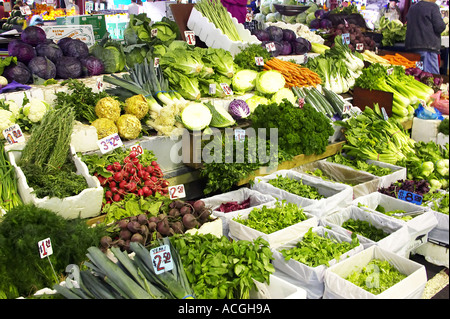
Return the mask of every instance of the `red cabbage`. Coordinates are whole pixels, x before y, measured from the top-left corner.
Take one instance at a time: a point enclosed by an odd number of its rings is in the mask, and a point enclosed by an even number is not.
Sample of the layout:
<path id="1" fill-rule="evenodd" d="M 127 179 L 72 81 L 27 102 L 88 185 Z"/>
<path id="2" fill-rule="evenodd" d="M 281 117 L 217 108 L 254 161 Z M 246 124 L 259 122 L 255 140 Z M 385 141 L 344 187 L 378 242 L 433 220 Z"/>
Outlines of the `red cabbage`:
<path id="1" fill-rule="evenodd" d="M 34 47 L 20 40 L 12 40 L 8 45 L 8 55 L 17 57 L 17 60 L 26 64 L 33 58 L 37 55 L 36 54 Z"/>
<path id="2" fill-rule="evenodd" d="M 256 30 L 255 30 L 253 34 L 254 34 L 259 41 L 269 41 L 270 39 L 269 33 L 267 31 L 258 29 Z"/>
<path id="3" fill-rule="evenodd" d="M 73 40 L 74 40 L 74 39 L 70 37 L 66 37 L 61 39 L 57 42 L 57 45 L 61 48 L 63 52 L 66 50 L 66 46 Z"/>
<path id="4" fill-rule="evenodd" d="M 33 47 L 40 43 L 44 43 L 47 39 L 45 31 L 40 27 L 38 26 L 28 26 L 22 31 L 21 36 L 21 40 L 26 43 L 33 46 Z"/>
<path id="5" fill-rule="evenodd" d="M 283 32 L 281 28 L 274 26 L 270 26 L 266 28 L 266 30 L 269 34 L 269 40 L 271 41 L 278 42 L 283 40 Z"/>
<path id="6" fill-rule="evenodd" d="M 67 56 L 63 56 L 56 64 L 56 74 L 58 78 L 64 79 L 75 78 L 79 78 L 82 74 L 82 65 L 78 58 Z"/>
<path id="7" fill-rule="evenodd" d="M 56 67 L 54 63 L 52 61 L 45 57 L 41 56 L 38 56 L 34 58 L 28 63 L 28 67 L 32 73 L 41 78 L 45 80 L 55 78 L 56 76 Z"/>
<path id="8" fill-rule="evenodd" d="M 31 72 L 28 68 L 24 63 L 18 61 L 16 65 L 10 65 L 6 67 L 5 67 L 4 71 L 2 75 L 7 79 L 9 83 L 13 81 L 15 81 L 22 84 L 25 84 L 29 82 L 31 78 Z"/>
<path id="9" fill-rule="evenodd" d="M 331 21 L 327 19 L 324 19 L 320 20 L 320 28 L 323 29 L 331 29 L 333 26 Z"/>
<path id="10" fill-rule="evenodd" d="M 230 102 L 228 110 L 232 117 L 237 120 L 246 118 L 251 114 L 250 109 L 248 105 L 244 100 L 239 99 L 235 99 L 231 102 Z"/>
<path id="11" fill-rule="evenodd" d="M 280 54 L 281 55 L 290 55 L 292 52 L 292 47 L 290 42 L 286 41 L 281 41 L 282 47 Z"/>
<path id="12" fill-rule="evenodd" d="M 218 211 L 226 213 L 235 211 L 245 209 L 250 207 L 250 197 L 239 204 L 237 201 L 233 201 L 225 203 L 222 203 L 219 208 Z"/>
<path id="13" fill-rule="evenodd" d="M 89 49 L 86 43 L 78 39 L 72 39 L 74 40 L 68 42 L 67 44 L 62 47 L 62 50 L 64 55 L 81 59 L 82 58 L 86 58 L 89 54 Z"/>
<path id="14" fill-rule="evenodd" d="M 41 43 L 36 46 L 36 52 L 38 56 L 46 57 L 50 60 L 55 63 L 63 56 L 63 53 L 61 49 L 57 44 L 53 43 Z"/>
<path id="15" fill-rule="evenodd" d="M 315 11 L 314 14 L 317 19 L 322 19 L 325 13 L 325 10 L 321 9 L 319 9 Z"/>
<path id="16" fill-rule="evenodd" d="M 312 29 L 320 29 L 320 21 L 319 19 L 315 19 L 311 21 L 309 26 L 311 30 Z"/>
<path id="17" fill-rule="evenodd" d="M 311 49 L 311 43 L 307 40 L 306 39 L 301 37 L 297 37 L 295 42 L 292 42 L 293 50 L 294 54 L 298 55 L 302 55 L 310 51 Z"/>
<path id="18" fill-rule="evenodd" d="M 283 29 L 283 41 L 288 41 L 290 42 L 295 40 L 297 36 L 296 37 L 296 33 L 292 30 L 288 29 Z"/>
<path id="19" fill-rule="evenodd" d="M 80 60 L 82 64 L 83 68 L 83 74 L 89 76 L 93 76 L 102 74 L 104 71 L 104 65 L 102 61 L 96 57 L 91 55 L 86 58 Z"/>

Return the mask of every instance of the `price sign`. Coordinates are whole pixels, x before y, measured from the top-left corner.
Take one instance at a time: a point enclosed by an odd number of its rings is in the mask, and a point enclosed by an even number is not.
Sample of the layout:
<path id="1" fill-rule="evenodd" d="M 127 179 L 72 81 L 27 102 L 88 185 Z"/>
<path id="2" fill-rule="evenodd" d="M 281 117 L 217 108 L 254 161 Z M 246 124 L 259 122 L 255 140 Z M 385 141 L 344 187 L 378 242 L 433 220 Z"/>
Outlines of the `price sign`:
<path id="1" fill-rule="evenodd" d="M 28 15 L 32 14 L 31 10 L 29 6 L 22 6 L 21 8 L 20 6 L 20 10 L 22 14 L 23 15 Z"/>
<path id="2" fill-rule="evenodd" d="M 132 151 L 134 151 L 137 153 L 137 157 L 138 156 L 142 155 L 144 151 L 143 150 L 142 146 L 138 145 L 140 144 L 136 144 L 130 147 L 131 152 Z"/>
<path id="3" fill-rule="evenodd" d="M 422 203 L 423 197 L 420 195 L 410 192 L 403 190 L 399 190 L 398 195 L 398 199 L 399 199 L 412 203 L 419 205 L 423 204 Z"/>
<path id="4" fill-rule="evenodd" d="M 214 84 L 209 84 L 209 94 L 211 95 L 215 95 L 216 93 L 216 84 L 212 83 Z"/>
<path id="5" fill-rule="evenodd" d="M 263 57 L 255 57 L 255 64 L 258 66 L 262 66 L 264 65 L 264 61 Z"/>
<path id="6" fill-rule="evenodd" d="M 221 86 L 223 91 L 225 94 L 226 95 L 233 95 L 233 92 L 229 85 L 226 83 L 220 83 L 220 87 Z"/>
<path id="7" fill-rule="evenodd" d="M 99 78 L 97 78 L 96 83 L 97 88 L 99 92 L 105 91 L 104 90 L 104 82 Z"/>
<path id="8" fill-rule="evenodd" d="M 364 51 L 364 44 L 362 43 L 357 43 L 356 46 L 356 50 L 359 51 Z"/>
<path id="9" fill-rule="evenodd" d="M 151 37 L 156 37 L 158 33 L 158 29 L 156 28 L 152 29 L 151 30 Z"/>
<path id="10" fill-rule="evenodd" d="M 184 36 L 185 34 L 186 41 L 188 44 L 189 45 L 195 45 L 196 43 L 195 35 L 194 31 L 184 31 Z"/>
<path id="11" fill-rule="evenodd" d="M 170 199 L 172 199 L 172 200 L 186 197 L 185 190 L 185 188 L 183 184 L 178 184 L 180 185 L 170 186 L 168 189 Z"/>
<path id="12" fill-rule="evenodd" d="M 416 67 L 422 70 L 423 70 L 423 61 L 417 61 L 416 63 Z"/>
<path id="13" fill-rule="evenodd" d="M 235 132 L 235 140 L 238 142 L 244 142 L 245 140 L 246 131 L 242 129 L 236 129 Z"/>
<path id="14" fill-rule="evenodd" d="M 388 70 L 387 68 L 387 75 L 391 75 L 393 73 L 394 69 L 393 68 L 389 68 Z"/>
<path id="15" fill-rule="evenodd" d="M 154 66 L 156 69 L 159 65 L 159 57 L 155 57 L 154 60 Z"/>
<path id="16" fill-rule="evenodd" d="M 155 273 L 160 274 L 173 269 L 173 261 L 169 245 L 161 245 L 161 246 L 154 248 L 150 250 L 150 257 L 152 261 Z"/>
<path id="17" fill-rule="evenodd" d="M 389 118 L 386 111 L 384 107 L 381 108 L 381 109 L 383 116 L 386 121 L 388 121 Z"/>
<path id="18" fill-rule="evenodd" d="M 348 103 L 344 105 L 343 112 L 345 114 L 350 113 L 350 111 L 352 107 L 353 106 L 349 103 Z"/>
<path id="19" fill-rule="evenodd" d="M 275 44 L 272 42 L 268 43 L 265 46 L 267 50 L 267 51 L 272 52 L 276 50 Z"/>
<path id="20" fill-rule="evenodd" d="M 8 141 L 9 144 L 13 144 L 18 143 L 25 142 L 25 138 L 18 124 L 14 124 L 14 125 L 4 130 L 3 129 L 3 134 L 4 138 Z"/>
<path id="21" fill-rule="evenodd" d="M 306 64 L 308 61 L 308 56 L 306 52 L 304 55 L 303 63 Z"/>
<path id="22" fill-rule="evenodd" d="M 107 153 L 117 148 L 122 146 L 123 144 L 118 134 L 116 133 L 111 135 L 110 135 L 102 139 L 97 141 L 97 145 L 99 146 L 100 150 L 103 154 Z"/>
<path id="23" fill-rule="evenodd" d="M 350 35 L 349 33 L 345 33 L 343 34 L 342 35 L 342 40 L 343 44 L 348 44 L 346 45 L 350 44 Z"/>
<path id="24" fill-rule="evenodd" d="M 252 13 L 247 13 L 245 18 L 245 22 L 251 22 L 253 20 L 253 16 Z"/>
<path id="25" fill-rule="evenodd" d="M 52 246 L 50 238 L 47 238 L 38 242 L 38 246 L 41 259 L 49 256 L 53 254 Z"/>

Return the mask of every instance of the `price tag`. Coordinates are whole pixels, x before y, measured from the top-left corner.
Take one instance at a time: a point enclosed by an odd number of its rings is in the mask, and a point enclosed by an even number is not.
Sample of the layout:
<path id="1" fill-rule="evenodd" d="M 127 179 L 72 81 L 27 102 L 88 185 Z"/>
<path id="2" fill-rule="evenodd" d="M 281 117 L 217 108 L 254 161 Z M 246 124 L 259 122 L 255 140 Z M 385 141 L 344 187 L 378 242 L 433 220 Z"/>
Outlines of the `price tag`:
<path id="1" fill-rule="evenodd" d="M 229 85 L 226 83 L 220 83 L 220 87 L 221 86 L 223 91 L 225 94 L 226 95 L 233 95 L 233 92 Z"/>
<path id="2" fill-rule="evenodd" d="M 348 44 L 346 45 L 350 44 L 350 35 L 349 33 L 345 33 L 343 34 L 342 35 L 342 40 L 343 44 Z"/>
<path id="3" fill-rule="evenodd" d="M 186 197 L 185 190 L 185 188 L 183 184 L 178 184 L 180 185 L 170 186 L 168 189 L 170 199 L 177 199 Z"/>
<path id="4" fill-rule="evenodd" d="M 41 259 L 49 256 L 53 254 L 52 246 L 50 238 L 47 238 L 38 242 L 38 246 Z"/>
<path id="5" fill-rule="evenodd" d="M 245 141 L 245 137 L 246 131 L 243 129 L 235 129 L 235 140 L 238 142 L 243 142 Z"/>
<path id="6" fill-rule="evenodd" d="M 99 78 L 97 78 L 96 83 L 97 88 L 99 92 L 105 91 L 104 90 L 104 82 Z"/>
<path id="7" fill-rule="evenodd" d="M 158 29 L 156 28 L 152 29 L 151 30 L 151 37 L 156 37 L 158 33 Z"/>
<path id="8" fill-rule="evenodd" d="M 194 31 L 184 31 L 184 36 L 185 34 L 186 41 L 188 44 L 189 45 L 195 45 L 196 43 L 195 35 Z"/>
<path id="9" fill-rule="evenodd" d="M 419 205 L 423 204 L 422 203 L 423 197 L 420 195 L 410 192 L 403 190 L 399 190 L 398 195 L 398 199 L 399 199 L 412 203 Z"/>
<path id="10" fill-rule="evenodd" d="M 394 69 L 393 68 L 389 68 L 388 70 L 387 68 L 387 75 L 391 75 L 393 73 Z"/>
<path id="11" fill-rule="evenodd" d="M 154 60 L 154 66 L 156 69 L 159 65 L 159 57 L 155 57 Z"/>
<path id="12" fill-rule="evenodd" d="M 31 10 L 29 6 L 22 6 L 21 8 L 20 6 L 20 10 L 22 14 L 23 15 L 28 15 L 32 14 Z"/>
<path id="13" fill-rule="evenodd" d="M 255 57 L 255 62 L 257 66 L 262 66 L 264 65 L 264 61 L 263 57 Z"/>
<path id="14" fill-rule="evenodd" d="M 143 150 L 142 146 L 139 145 L 141 144 L 136 144 L 130 147 L 130 149 L 131 151 L 135 151 L 137 153 L 137 157 L 138 156 L 142 155 L 144 151 Z"/>
<path id="15" fill-rule="evenodd" d="M 364 44 L 362 43 L 357 43 L 356 46 L 356 50 L 359 51 L 364 51 Z"/>
<path id="16" fill-rule="evenodd" d="M 346 28 L 349 27 L 348 23 L 346 19 L 344 19 L 344 24 Z"/>
<path id="17" fill-rule="evenodd" d="M 388 121 L 389 118 L 386 111 L 384 107 L 381 108 L 381 109 L 384 119 L 384 120 Z"/>
<path id="18" fill-rule="evenodd" d="M 160 274 L 173 269 L 174 265 L 173 266 L 173 261 L 169 245 L 161 245 L 161 246 L 154 248 L 150 250 L 150 257 L 152 261 L 154 270 L 156 274 Z"/>
<path id="19" fill-rule="evenodd" d="M 272 52 L 276 50 L 275 44 L 272 42 L 268 43 L 265 46 L 267 50 L 267 51 Z"/>
<path id="20" fill-rule="evenodd" d="M 423 61 L 417 61 L 416 63 L 416 67 L 422 70 L 423 70 Z"/>
<path id="21" fill-rule="evenodd" d="M 345 114 L 350 113 L 351 107 L 352 109 L 352 104 L 348 103 L 344 105 L 343 112 Z"/>
<path id="22" fill-rule="evenodd" d="M 118 134 L 116 133 L 111 135 L 110 135 L 102 139 L 97 141 L 97 145 L 99 146 L 100 150 L 103 154 L 107 153 L 117 148 L 122 146 L 123 144 Z"/>
<path id="23" fill-rule="evenodd" d="M 212 83 L 213 84 L 209 84 L 209 94 L 211 95 L 215 95 L 216 93 L 216 84 Z"/>
<path id="24" fill-rule="evenodd" d="M 25 142 L 25 137 L 24 137 L 19 125 L 18 124 L 14 124 L 14 125 L 4 130 L 3 131 L 3 135 L 8 142 L 9 144 L 13 144 L 18 143 Z"/>
<path id="25" fill-rule="evenodd" d="M 303 63 L 306 64 L 308 61 L 308 56 L 306 52 L 304 55 Z"/>

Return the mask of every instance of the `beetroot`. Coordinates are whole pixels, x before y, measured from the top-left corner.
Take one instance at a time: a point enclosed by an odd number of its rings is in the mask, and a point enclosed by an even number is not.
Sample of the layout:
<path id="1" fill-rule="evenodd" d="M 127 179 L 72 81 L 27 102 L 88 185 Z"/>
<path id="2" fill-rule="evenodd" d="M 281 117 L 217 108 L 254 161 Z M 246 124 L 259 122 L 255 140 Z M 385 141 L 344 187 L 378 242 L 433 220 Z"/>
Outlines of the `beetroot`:
<path id="1" fill-rule="evenodd" d="M 233 201 L 225 203 L 222 203 L 219 208 L 218 211 L 226 213 L 235 211 L 247 208 L 251 207 L 250 206 L 250 197 L 243 201 L 244 202 L 238 203 L 237 201 Z"/>
<path id="2" fill-rule="evenodd" d="M 199 224 L 197 220 L 194 215 L 190 214 L 185 214 L 183 217 L 183 224 L 186 228 L 187 229 L 191 229 L 197 227 L 195 226 L 199 226 Z"/>

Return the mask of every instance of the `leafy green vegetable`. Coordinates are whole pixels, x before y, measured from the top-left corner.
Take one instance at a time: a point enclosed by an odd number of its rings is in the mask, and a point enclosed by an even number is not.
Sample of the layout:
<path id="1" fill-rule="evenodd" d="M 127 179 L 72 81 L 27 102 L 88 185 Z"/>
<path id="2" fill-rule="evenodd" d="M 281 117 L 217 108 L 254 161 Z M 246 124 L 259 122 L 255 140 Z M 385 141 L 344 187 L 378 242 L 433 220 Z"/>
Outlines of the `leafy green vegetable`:
<path id="1" fill-rule="evenodd" d="M 255 57 L 259 57 L 263 58 L 263 61 L 266 62 L 272 58 L 272 57 L 269 51 L 258 44 L 250 44 L 244 48 L 238 53 L 234 56 L 234 61 L 238 66 L 239 68 L 244 69 L 248 69 L 256 71 L 262 71 L 263 67 L 256 64 Z"/>
<path id="2" fill-rule="evenodd" d="M 233 219 L 237 222 L 259 231 L 266 234 L 270 234 L 277 231 L 301 222 L 308 219 L 302 208 L 295 204 L 283 202 L 276 202 L 274 207 L 270 207 L 264 206 L 260 208 L 254 208 L 246 218 L 239 216 Z"/>
<path id="3" fill-rule="evenodd" d="M 384 214 L 388 216 L 392 216 L 392 217 L 406 221 L 413 219 L 413 216 L 408 215 L 404 216 L 394 216 L 394 214 L 403 214 L 407 212 L 405 210 L 397 209 L 399 210 L 386 211 L 384 207 L 380 205 L 378 205 L 375 209 L 375 210 Z"/>
<path id="4" fill-rule="evenodd" d="M 324 180 L 333 182 L 337 182 L 352 186 L 356 185 L 357 184 L 342 182 L 343 181 L 338 181 L 335 179 L 330 177 L 324 173 L 321 169 L 318 168 L 313 171 L 305 171 L 305 173 L 314 176 L 319 177 Z"/>
<path id="5" fill-rule="evenodd" d="M 364 267 L 359 271 L 354 271 L 345 279 L 373 294 L 377 295 L 388 289 L 394 285 L 407 277 L 407 276 L 401 273 L 395 268 L 386 260 L 373 259 Z"/>
<path id="6" fill-rule="evenodd" d="M 438 127 L 438 131 L 448 136 L 449 134 L 449 118 L 444 118 L 441 122 Z"/>
<path id="7" fill-rule="evenodd" d="M 342 227 L 362 236 L 363 236 L 376 242 L 388 236 L 388 233 L 381 229 L 377 228 L 367 221 L 356 219 L 349 218 L 341 225 Z"/>
<path id="8" fill-rule="evenodd" d="M 310 228 L 307 233 L 305 233 L 302 239 L 297 243 L 295 247 L 288 249 L 283 249 L 280 251 L 287 261 L 288 260 L 293 259 L 311 267 L 316 267 L 322 265 L 329 266 L 329 261 L 333 259 L 339 261 L 339 257 L 346 252 L 358 246 L 360 244 L 356 234 L 352 234 L 352 238 L 351 242 L 343 241 L 339 241 L 329 236 L 327 232 L 325 232 L 324 236 L 319 235 Z"/>
<path id="9" fill-rule="evenodd" d="M 274 179 L 269 180 L 268 183 L 277 188 L 284 190 L 288 192 L 302 197 L 316 200 L 326 198 L 318 192 L 317 188 L 303 183 L 303 181 L 294 179 L 293 178 L 285 177 L 279 175 Z"/>
<path id="10" fill-rule="evenodd" d="M 334 155 L 327 158 L 327 161 L 348 166 L 358 170 L 361 170 L 367 172 L 376 176 L 383 176 L 388 175 L 392 173 L 392 169 L 387 167 L 382 167 L 374 164 L 370 164 L 365 161 L 350 158 L 340 153 Z"/>
<path id="11" fill-rule="evenodd" d="M 105 68 L 104 71 L 106 73 L 114 73 L 123 71 L 125 67 L 126 63 L 126 57 L 123 49 L 123 45 L 121 41 L 111 39 L 108 32 L 106 32 L 105 36 L 99 41 L 89 48 L 89 52 L 103 62 Z"/>
<path id="12" fill-rule="evenodd" d="M 0 75 L 2 75 L 5 67 L 9 66 L 12 63 L 17 64 L 17 57 L 13 56 L 6 56 L 8 57 L 1 58 L 0 61 Z"/>

